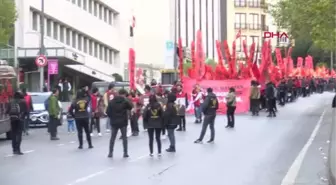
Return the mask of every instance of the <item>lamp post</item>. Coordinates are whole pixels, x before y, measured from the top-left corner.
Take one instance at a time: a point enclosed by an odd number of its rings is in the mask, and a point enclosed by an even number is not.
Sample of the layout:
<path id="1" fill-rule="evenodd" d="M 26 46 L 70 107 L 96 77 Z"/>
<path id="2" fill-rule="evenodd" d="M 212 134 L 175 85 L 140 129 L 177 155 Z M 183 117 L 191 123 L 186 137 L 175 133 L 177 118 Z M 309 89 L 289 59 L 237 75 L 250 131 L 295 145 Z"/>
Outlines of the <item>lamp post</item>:
<path id="1" fill-rule="evenodd" d="M 44 0 L 41 0 L 41 7 L 40 24 L 40 42 L 40 55 L 45 55 L 44 37 L 45 31 L 45 19 L 44 4 Z M 40 91 L 43 92 L 44 80 L 44 67 L 40 67 Z M 49 84 L 48 85 L 49 87 Z"/>

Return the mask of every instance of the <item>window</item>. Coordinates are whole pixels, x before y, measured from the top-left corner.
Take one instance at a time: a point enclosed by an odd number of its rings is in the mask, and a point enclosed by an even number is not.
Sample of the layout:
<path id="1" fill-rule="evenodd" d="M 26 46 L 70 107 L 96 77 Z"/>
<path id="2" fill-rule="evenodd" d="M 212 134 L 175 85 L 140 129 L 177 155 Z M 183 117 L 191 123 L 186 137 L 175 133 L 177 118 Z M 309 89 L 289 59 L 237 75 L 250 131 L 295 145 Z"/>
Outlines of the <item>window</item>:
<path id="1" fill-rule="evenodd" d="M 103 60 L 103 58 L 104 46 L 101 45 L 99 51 L 99 59 L 102 60 Z"/>
<path id="2" fill-rule="evenodd" d="M 104 14 L 104 21 L 107 22 L 109 21 L 107 21 L 108 17 L 107 19 L 109 10 L 107 9 L 105 9 Z"/>
<path id="3" fill-rule="evenodd" d="M 237 49 L 237 51 L 241 52 L 245 51 L 243 49 L 243 44 L 244 40 L 245 40 L 247 44 L 247 39 L 246 41 L 247 36 L 243 35 L 241 35 L 240 38 L 236 39 L 238 40 Z M 247 49 L 249 49 L 249 46 L 247 46 Z"/>
<path id="4" fill-rule="evenodd" d="M 76 48 L 76 38 L 77 34 L 73 31 L 72 32 L 72 47 L 75 48 Z"/>
<path id="5" fill-rule="evenodd" d="M 82 51 L 82 36 L 78 34 L 78 50 Z"/>
<path id="6" fill-rule="evenodd" d="M 88 1 L 89 5 L 88 3 L 89 7 L 88 5 L 89 9 L 89 13 L 92 13 L 92 2 L 93 4 L 92 0 L 90 0 Z"/>
<path id="7" fill-rule="evenodd" d="M 103 6 L 98 4 L 99 8 L 99 18 L 102 19 L 103 19 L 103 15 L 104 7 Z"/>
<path id="8" fill-rule="evenodd" d="M 86 10 L 87 10 L 87 0 L 83 0 L 83 9 Z"/>
<path id="9" fill-rule="evenodd" d="M 250 21 L 251 19 L 250 29 L 256 30 L 260 28 L 260 24 L 258 23 L 260 23 L 259 16 L 258 14 L 250 14 Z"/>
<path id="10" fill-rule="evenodd" d="M 108 60 L 108 48 L 106 47 L 104 51 L 104 59 L 103 59 L 106 63 Z"/>
<path id="11" fill-rule="evenodd" d="M 250 36 L 251 40 L 251 44 L 255 43 L 256 45 L 260 45 L 258 44 L 259 42 L 259 36 Z"/>
<path id="12" fill-rule="evenodd" d="M 94 5 L 93 9 L 94 7 L 94 16 L 97 16 L 98 7 L 98 3 L 94 2 L 93 5 Z"/>
<path id="13" fill-rule="evenodd" d="M 63 42 L 64 42 L 64 27 L 60 25 L 60 41 Z"/>
<path id="14" fill-rule="evenodd" d="M 111 11 L 109 11 L 109 24 L 112 25 L 113 21 L 113 12 Z"/>
<path id="15" fill-rule="evenodd" d="M 39 16 L 37 12 L 32 12 L 32 26 L 33 30 L 39 31 L 38 30 L 38 24 L 39 20 L 38 22 Z"/>
<path id="16" fill-rule="evenodd" d="M 246 27 L 246 14 L 244 13 L 236 13 L 235 16 L 235 28 L 241 28 L 245 29 Z"/>
<path id="17" fill-rule="evenodd" d="M 72 3 L 75 4 L 76 4 L 76 0 L 72 0 Z"/>
<path id="18" fill-rule="evenodd" d="M 113 62 L 114 55 L 112 54 L 114 54 L 112 50 L 109 50 L 109 62 L 108 60 L 109 64 L 112 64 Z"/>
<path id="19" fill-rule="evenodd" d="M 53 24 L 53 38 L 57 40 L 58 40 L 58 25 L 55 21 Z"/>
<path id="20" fill-rule="evenodd" d="M 246 0 L 235 0 L 235 7 L 245 7 L 246 5 Z"/>
<path id="21" fill-rule="evenodd" d="M 68 27 L 66 30 L 66 44 L 69 45 L 70 45 L 70 39 L 71 31 Z"/>
<path id="22" fill-rule="evenodd" d="M 51 32 L 52 22 L 50 19 L 47 19 L 47 36 L 51 36 Z"/>
<path id="23" fill-rule="evenodd" d="M 82 5 L 82 0 L 77 0 L 77 4 L 80 8 Z"/>
<path id="24" fill-rule="evenodd" d="M 97 59 L 98 57 L 98 50 L 99 46 L 98 43 L 96 43 L 94 44 L 95 50 L 95 55 L 94 55 Z"/>
<path id="25" fill-rule="evenodd" d="M 83 39 L 83 49 L 86 54 L 87 52 L 87 39 L 85 36 Z"/>
<path id="26" fill-rule="evenodd" d="M 92 57 L 93 53 L 93 45 L 94 43 L 90 40 L 88 40 L 89 42 L 88 41 L 89 45 L 89 53 Z"/>

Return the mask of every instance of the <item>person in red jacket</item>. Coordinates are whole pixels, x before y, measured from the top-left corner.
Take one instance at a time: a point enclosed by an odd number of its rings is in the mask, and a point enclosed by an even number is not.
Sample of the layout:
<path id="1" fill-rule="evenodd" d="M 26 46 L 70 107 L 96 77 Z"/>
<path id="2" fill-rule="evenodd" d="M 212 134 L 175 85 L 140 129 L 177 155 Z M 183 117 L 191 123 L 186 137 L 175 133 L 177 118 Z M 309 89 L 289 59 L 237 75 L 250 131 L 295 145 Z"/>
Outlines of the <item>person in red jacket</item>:
<path id="1" fill-rule="evenodd" d="M 92 91 L 91 98 L 91 112 L 92 112 L 90 128 L 90 135 L 93 136 L 93 127 L 97 128 L 98 136 L 102 136 L 100 126 L 100 115 L 98 111 L 99 111 L 98 106 L 99 97 L 98 94 L 99 93 L 98 88 L 94 88 Z"/>
<path id="2" fill-rule="evenodd" d="M 204 97 L 205 97 L 203 92 L 201 90 L 200 86 L 197 84 L 192 92 L 192 98 L 194 106 L 195 115 L 196 119 L 195 123 L 202 123 L 202 117 L 201 104 L 203 103 Z"/>
<path id="3" fill-rule="evenodd" d="M 33 109 L 32 97 L 28 94 L 26 89 L 24 87 L 22 90 L 22 93 L 24 97 L 27 107 L 27 113 L 24 117 L 24 124 L 23 131 L 25 135 L 29 135 L 29 128 L 30 116 L 30 112 L 34 110 Z"/>
<path id="4" fill-rule="evenodd" d="M 179 129 L 178 127 L 177 131 L 186 131 L 186 116 L 185 118 L 186 109 L 188 106 L 188 98 L 187 93 L 183 92 L 183 90 L 182 85 L 176 85 L 176 103 L 178 108 L 177 113 L 180 119 L 179 120 Z"/>
<path id="5" fill-rule="evenodd" d="M 132 132 L 132 136 L 137 136 L 139 135 L 139 131 L 138 120 L 140 116 L 141 112 L 142 105 L 141 104 L 140 99 L 137 95 L 136 90 L 131 90 L 130 93 L 129 98 L 133 104 L 134 107 L 133 108 L 131 111 L 130 120 L 130 124 Z"/>

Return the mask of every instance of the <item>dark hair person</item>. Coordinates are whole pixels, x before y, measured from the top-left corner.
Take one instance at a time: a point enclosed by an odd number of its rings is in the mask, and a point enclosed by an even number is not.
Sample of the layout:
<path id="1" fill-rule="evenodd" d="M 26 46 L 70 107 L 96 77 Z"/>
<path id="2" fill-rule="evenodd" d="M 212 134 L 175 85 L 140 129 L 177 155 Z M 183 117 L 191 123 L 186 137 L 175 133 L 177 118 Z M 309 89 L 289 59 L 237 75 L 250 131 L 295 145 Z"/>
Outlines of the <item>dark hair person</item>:
<path id="1" fill-rule="evenodd" d="M 158 154 L 160 157 L 161 153 L 161 147 L 162 149 L 161 140 L 161 133 L 163 129 L 163 111 L 162 107 L 158 101 L 156 97 L 156 95 L 151 95 L 149 98 L 149 103 L 144 110 L 143 117 L 144 122 L 145 126 L 148 130 L 149 144 L 150 156 L 153 156 L 153 148 L 154 134 L 156 141 L 158 150 Z"/>

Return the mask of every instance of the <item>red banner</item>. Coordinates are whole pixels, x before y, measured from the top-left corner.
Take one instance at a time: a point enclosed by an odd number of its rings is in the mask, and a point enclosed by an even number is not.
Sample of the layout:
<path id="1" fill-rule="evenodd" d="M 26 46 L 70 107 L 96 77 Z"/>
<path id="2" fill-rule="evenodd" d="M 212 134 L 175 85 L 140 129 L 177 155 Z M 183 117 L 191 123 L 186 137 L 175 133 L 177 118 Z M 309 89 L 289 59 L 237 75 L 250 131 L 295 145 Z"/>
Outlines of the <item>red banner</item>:
<path id="1" fill-rule="evenodd" d="M 205 62 L 205 56 L 203 47 L 202 34 L 202 33 L 199 29 L 197 32 L 196 49 L 196 65 L 195 69 L 198 76 L 196 77 L 200 80 L 201 78 L 202 80 L 204 76 L 206 71 Z"/>
<path id="2" fill-rule="evenodd" d="M 129 51 L 129 66 L 128 64 L 129 72 L 129 77 L 130 85 L 130 89 L 135 89 L 135 52 L 133 48 L 130 48 Z"/>
<path id="3" fill-rule="evenodd" d="M 185 78 L 183 82 L 183 87 L 185 92 L 188 93 L 188 97 L 191 97 L 192 91 L 195 84 L 199 84 L 203 90 L 204 92 L 209 87 L 213 88 L 213 92 L 217 95 L 219 102 L 219 108 L 217 112 L 220 114 L 226 114 L 226 101 L 225 97 L 231 87 L 235 88 L 236 92 L 237 100 L 236 98 L 237 103 L 236 107 L 236 113 L 244 113 L 249 111 L 249 106 L 250 100 L 249 102 L 250 88 L 250 79 L 246 80 L 206 80 L 198 81 L 194 79 L 191 79 Z M 193 106 L 190 111 L 188 112 L 193 113 Z M 191 99 L 188 101 L 191 102 Z"/>

